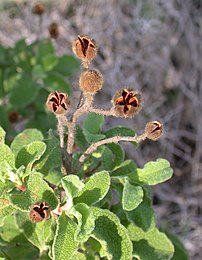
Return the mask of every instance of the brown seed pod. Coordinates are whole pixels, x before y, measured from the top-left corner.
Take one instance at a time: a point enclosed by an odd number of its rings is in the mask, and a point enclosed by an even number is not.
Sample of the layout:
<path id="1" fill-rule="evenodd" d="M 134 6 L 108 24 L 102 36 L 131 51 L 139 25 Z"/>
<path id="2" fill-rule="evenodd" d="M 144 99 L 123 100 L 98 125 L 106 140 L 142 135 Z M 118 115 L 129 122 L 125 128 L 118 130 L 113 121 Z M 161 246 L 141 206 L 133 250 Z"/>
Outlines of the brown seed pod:
<path id="1" fill-rule="evenodd" d="M 86 36 L 78 36 L 74 41 L 72 45 L 72 49 L 75 54 L 78 58 L 83 60 L 84 61 L 90 61 L 94 59 L 97 53 L 97 48 L 96 44 L 94 40 L 89 38 Z"/>
<path id="2" fill-rule="evenodd" d="M 59 27 L 57 23 L 53 22 L 54 23 L 51 23 L 48 29 L 49 29 L 49 33 L 51 38 L 56 39 L 58 38 L 59 34 Z"/>
<path id="3" fill-rule="evenodd" d="M 83 72 L 82 72 L 80 76 L 79 82 L 80 88 L 83 92 L 90 93 L 95 93 L 101 89 L 103 84 L 103 77 L 101 73 L 99 71 L 95 70 L 87 70 Z"/>
<path id="4" fill-rule="evenodd" d="M 44 13 L 45 9 L 45 8 L 44 4 L 40 3 L 38 3 L 34 6 L 33 11 L 33 13 L 37 15 L 42 15 Z"/>
<path id="5" fill-rule="evenodd" d="M 63 92 L 56 91 L 54 92 L 49 94 L 48 98 L 47 99 L 46 105 L 49 111 L 50 111 L 58 115 L 61 115 L 67 113 L 67 110 L 68 112 L 70 106 L 70 102 L 67 94 Z"/>
<path id="6" fill-rule="evenodd" d="M 29 217 L 31 221 L 31 222 L 35 223 L 43 221 L 44 219 L 46 220 L 50 218 L 50 209 L 47 203 L 45 202 L 36 202 L 36 203 L 32 205 L 30 210 Z"/>
<path id="7" fill-rule="evenodd" d="M 116 116 L 125 117 L 131 117 L 137 114 L 141 108 L 141 95 L 136 91 L 130 89 L 124 88 L 116 93 L 113 98 L 113 105 L 114 111 Z"/>
<path id="8" fill-rule="evenodd" d="M 161 122 L 159 121 L 151 121 L 153 122 L 148 122 L 145 127 L 145 133 L 148 139 L 155 141 L 159 139 L 163 133 L 163 126 Z"/>

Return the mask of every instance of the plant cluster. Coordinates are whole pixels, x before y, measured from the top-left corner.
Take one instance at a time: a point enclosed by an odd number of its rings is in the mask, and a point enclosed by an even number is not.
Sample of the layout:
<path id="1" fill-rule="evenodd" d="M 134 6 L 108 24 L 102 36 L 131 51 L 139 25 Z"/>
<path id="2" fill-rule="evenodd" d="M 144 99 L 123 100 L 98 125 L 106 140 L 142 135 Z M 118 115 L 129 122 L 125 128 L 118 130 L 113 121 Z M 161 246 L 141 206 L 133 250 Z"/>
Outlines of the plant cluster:
<path id="1" fill-rule="evenodd" d="M 127 87 L 117 91 L 112 99 L 112 109 L 104 110 L 95 107 L 93 103 L 95 94 L 102 88 L 104 80 L 102 74 L 97 70 L 90 68 L 91 62 L 96 56 L 97 52 L 96 42 L 85 36 L 78 36 L 73 43 L 73 51 L 82 62 L 83 70 L 80 76 L 79 83 L 81 91 L 81 97 L 76 108 L 72 108 L 70 94 L 58 84 L 61 88 L 55 90 L 49 94 L 46 103 L 47 108 L 56 116 L 58 136 L 50 129 L 47 137 L 39 130 L 35 128 L 28 128 L 20 132 L 8 146 L 5 140 L 5 131 L 0 127 L 0 229 L 1 233 L 0 256 L 6 259 L 28 259 L 33 258 L 62 260 L 63 259 L 142 259 L 146 260 L 159 259 L 171 259 L 174 253 L 174 246 L 165 234 L 156 228 L 156 220 L 152 204 L 151 186 L 161 183 L 171 178 L 173 172 L 168 161 L 164 159 L 159 159 L 145 164 L 143 168 L 138 168 L 133 160 L 125 159 L 125 153 L 119 142 L 124 141 L 133 143 L 135 149 L 139 143 L 147 138 L 155 141 L 162 135 L 163 129 L 162 123 L 158 121 L 148 122 L 143 133 L 139 135 L 133 130 L 123 126 L 117 126 L 103 132 L 104 116 L 116 116 L 130 118 L 138 113 L 142 105 L 142 98 L 140 93 Z M 41 78 L 42 85 L 50 85 L 43 81 L 52 70 L 59 70 L 55 64 L 53 56 L 48 56 L 46 63 L 41 55 L 42 64 L 33 71 L 39 71 L 43 65 L 47 69 Z M 82 127 L 78 126 L 78 120 L 83 114 L 87 114 Z M 60 72 L 68 70 L 64 63 L 60 63 Z M 20 103 L 14 94 L 13 99 Z M 32 45 L 28 50 L 34 50 Z M 25 82 L 30 85 L 30 79 Z M 53 84 L 51 79 L 48 83 Z M 28 61 L 26 56 L 24 62 Z M 36 60 L 36 56 L 31 57 Z"/>

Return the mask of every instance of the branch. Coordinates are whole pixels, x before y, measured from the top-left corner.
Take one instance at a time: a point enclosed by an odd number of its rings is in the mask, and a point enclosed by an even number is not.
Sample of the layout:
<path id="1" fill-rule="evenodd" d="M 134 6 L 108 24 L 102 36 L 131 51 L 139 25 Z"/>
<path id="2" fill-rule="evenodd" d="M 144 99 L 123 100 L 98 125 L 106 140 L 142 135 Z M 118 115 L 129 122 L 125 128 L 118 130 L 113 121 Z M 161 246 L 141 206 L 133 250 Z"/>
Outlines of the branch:
<path id="1" fill-rule="evenodd" d="M 92 144 L 84 153 L 79 159 L 80 164 L 81 164 L 85 161 L 87 157 L 95 151 L 96 151 L 99 146 L 110 143 L 117 143 L 121 141 L 135 142 L 138 143 L 146 139 L 146 135 L 145 133 L 139 136 L 136 135 L 131 137 L 132 136 L 117 136 L 105 139 Z"/>

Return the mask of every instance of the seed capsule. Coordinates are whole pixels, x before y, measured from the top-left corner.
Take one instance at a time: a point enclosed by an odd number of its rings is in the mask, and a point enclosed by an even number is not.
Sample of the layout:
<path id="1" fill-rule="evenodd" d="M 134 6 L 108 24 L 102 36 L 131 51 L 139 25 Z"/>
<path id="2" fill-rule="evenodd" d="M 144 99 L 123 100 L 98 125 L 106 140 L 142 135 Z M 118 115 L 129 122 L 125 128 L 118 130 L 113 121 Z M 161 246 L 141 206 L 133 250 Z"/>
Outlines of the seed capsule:
<path id="1" fill-rule="evenodd" d="M 82 73 L 81 73 L 79 81 L 80 88 L 83 92 L 94 93 L 95 93 L 101 89 L 103 84 L 103 77 L 101 73 L 99 71 L 95 70 L 87 70 Z"/>
<path id="2" fill-rule="evenodd" d="M 72 45 L 72 49 L 76 56 L 84 61 L 90 61 L 94 59 L 97 53 L 97 47 L 95 41 L 92 39 L 90 39 L 86 36 L 78 36 L 74 41 Z"/>
<path id="3" fill-rule="evenodd" d="M 67 113 L 67 110 L 68 112 L 70 106 L 70 102 L 67 94 L 63 92 L 56 91 L 50 94 L 49 95 L 47 99 L 46 105 L 47 105 L 48 110 L 58 115 L 61 115 Z"/>
<path id="4" fill-rule="evenodd" d="M 132 89 L 126 89 L 126 88 L 117 92 L 114 96 L 112 102 L 113 100 L 113 105 L 114 111 L 116 116 L 125 117 L 131 117 L 137 114 L 141 108 L 141 95 L 136 91 L 130 90 Z"/>
<path id="5" fill-rule="evenodd" d="M 153 122 L 148 122 L 145 127 L 145 134 L 146 134 L 148 139 L 155 141 L 159 139 L 163 133 L 163 126 L 161 122 L 159 121 L 151 121 Z"/>
<path id="6" fill-rule="evenodd" d="M 48 29 L 49 29 L 49 33 L 50 35 L 53 39 L 57 39 L 59 35 L 59 27 L 57 23 L 53 22 L 54 23 L 51 23 Z"/>
<path id="7" fill-rule="evenodd" d="M 33 13 L 38 15 L 42 15 L 44 13 L 45 9 L 44 5 L 42 3 L 38 3 L 34 6 L 33 11 Z"/>
<path id="8" fill-rule="evenodd" d="M 45 202 L 36 202 L 36 203 L 32 205 L 30 210 L 29 217 L 32 222 L 35 223 L 43 221 L 44 219 L 46 220 L 50 218 L 50 209 L 47 203 Z"/>

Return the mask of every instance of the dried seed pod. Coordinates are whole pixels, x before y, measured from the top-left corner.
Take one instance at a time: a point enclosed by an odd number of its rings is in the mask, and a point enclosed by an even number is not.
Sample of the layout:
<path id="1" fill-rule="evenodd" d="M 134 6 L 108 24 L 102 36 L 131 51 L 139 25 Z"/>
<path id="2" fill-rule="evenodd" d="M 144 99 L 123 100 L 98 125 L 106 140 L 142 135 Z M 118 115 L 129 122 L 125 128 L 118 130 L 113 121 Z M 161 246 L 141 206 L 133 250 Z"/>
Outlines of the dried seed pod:
<path id="1" fill-rule="evenodd" d="M 29 217 L 32 222 L 35 223 L 43 221 L 44 219 L 46 220 L 50 218 L 50 209 L 47 203 L 45 202 L 36 202 L 36 203 L 32 205 L 30 210 Z"/>
<path id="2" fill-rule="evenodd" d="M 45 7 L 43 3 L 38 3 L 34 6 L 33 11 L 33 13 L 37 15 L 42 15 L 44 13 L 45 9 Z"/>
<path id="3" fill-rule="evenodd" d="M 78 36 L 74 41 L 72 45 L 73 52 L 74 52 L 76 56 L 84 61 L 90 61 L 94 59 L 97 53 L 97 47 L 95 41 L 92 39 L 90 39 L 86 36 Z"/>
<path id="4" fill-rule="evenodd" d="M 82 72 L 80 76 L 79 82 L 80 88 L 83 92 L 90 93 L 95 93 L 101 89 L 103 84 L 103 77 L 101 73 L 99 71 L 95 70 L 87 70 L 83 72 Z"/>
<path id="5" fill-rule="evenodd" d="M 148 139 L 155 141 L 159 139 L 163 133 L 163 126 L 161 122 L 159 121 L 151 121 L 153 122 L 148 122 L 145 127 L 145 133 Z"/>
<path id="6" fill-rule="evenodd" d="M 46 105 L 47 105 L 48 110 L 58 115 L 61 115 L 67 113 L 67 110 L 68 112 L 70 106 L 70 102 L 67 94 L 63 92 L 56 91 L 50 94 L 49 95 L 47 99 Z"/>
<path id="7" fill-rule="evenodd" d="M 59 27 L 57 23 L 53 22 L 54 23 L 51 23 L 48 29 L 49 29 L 49 33 L 51 37 L 52 38 L 57 39 L 59 35 Z"/>
<path id="8" fill-rule="evenodd" d="M 113 105 L 114 111 L 116 116 L 125 117 L 131 117 L 138 113 L 141 108 L 141 95 L 136 91 L 130 89 L 124 88 L 116 93 L 113 98 Z"/>

